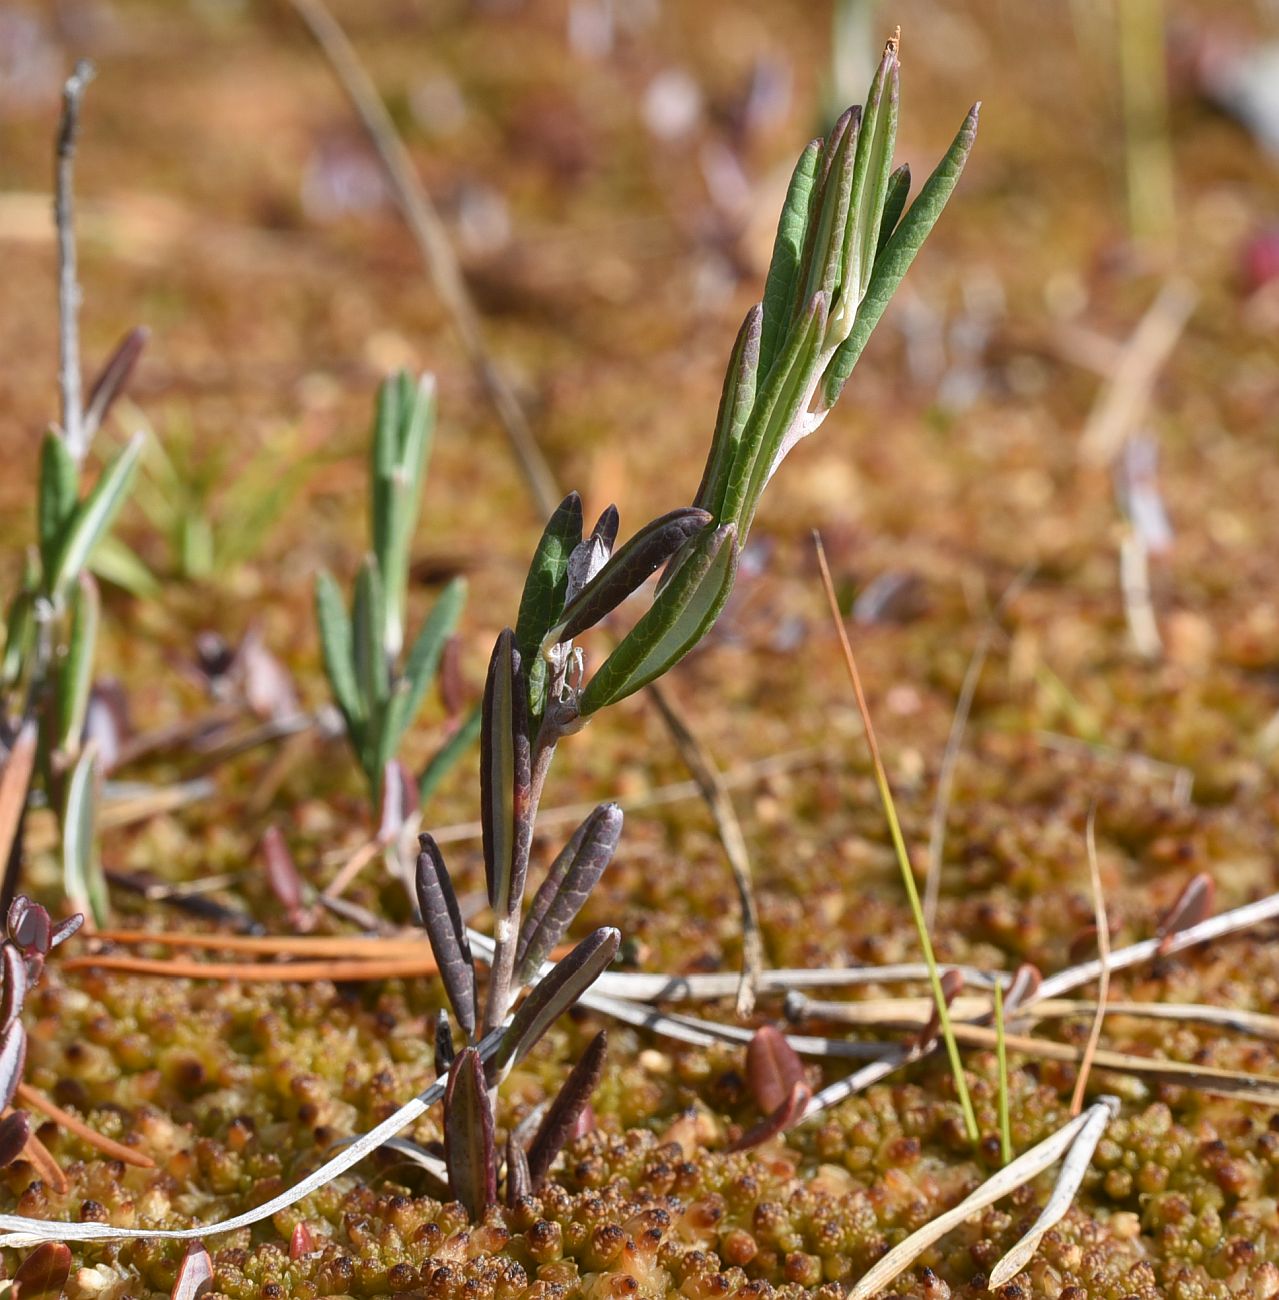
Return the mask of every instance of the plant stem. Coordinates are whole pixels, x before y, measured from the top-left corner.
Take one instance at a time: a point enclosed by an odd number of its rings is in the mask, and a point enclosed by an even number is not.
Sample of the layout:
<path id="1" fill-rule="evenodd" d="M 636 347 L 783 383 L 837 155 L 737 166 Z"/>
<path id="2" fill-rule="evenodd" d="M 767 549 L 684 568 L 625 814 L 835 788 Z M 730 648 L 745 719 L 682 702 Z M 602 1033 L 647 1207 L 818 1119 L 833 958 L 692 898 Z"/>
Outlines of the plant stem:
<path id="1" fill-rule="evenodd" d="M 823 584 L 865 730 L 877 786 L 928 970 L 941 1032 L 944 1039 L 968 1136 L 975 1143 L 979 1137 L 979 1130 L 964 1074 L 963 1067 L 923 910 L 884 766 L 882 761 L 856 663 L 843 622 L 820 535 L 814 530 L 814 542 Z"/>
<path id="2" fill-rule="evenodd" d="M 55 174 L 55 217 L 58 251 L 60 334 L 59 378 L 62 432 L 67 449 L 78 465 L 84 459 L 87 448 L 84 430 L 78 328 L 78 314 L 82 296 L 77 277 L 73 192 L 74 160 L 81 99 L 95 71 L 91 62 L 80 60 L 64 85 L 63 107 L 57 139 Z"/>

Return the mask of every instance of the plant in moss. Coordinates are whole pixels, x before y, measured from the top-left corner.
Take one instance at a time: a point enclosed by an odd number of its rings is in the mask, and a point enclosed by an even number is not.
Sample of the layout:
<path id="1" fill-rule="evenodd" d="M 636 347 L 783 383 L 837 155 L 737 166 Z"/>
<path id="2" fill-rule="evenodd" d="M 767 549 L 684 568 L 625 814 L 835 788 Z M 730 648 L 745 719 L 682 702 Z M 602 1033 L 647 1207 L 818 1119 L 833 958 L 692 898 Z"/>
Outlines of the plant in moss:
<path id="1" fill-rule="evenodd" d="M 442 1023 L 438 1037 L 440 1065 L 449 1072 L 445 1101 L 446 1156 L 451 1190 L 476 1214 L 496 1198 L 500 1182 L 496 1150 L 495 1091 L 508 1070 L 604 970 L 619 946 L 616 929 L 598 929 L 555 965 L 546 965 L 613 856 L 623 823 L 620 808 L 605 803 L 590 814 L 551 863 L 530 903 L 525 902 L 539 800 L 558 743 L 601 711 L 670 671 L 706 636 L 732 591 L 739 555 L 767 484 L 788 452 L 827 417 L 891 297 L 953 190 L 976 135 L 976 107 L 908 210 L 909 168 L 892 168 L 898 109 L 898 51 L 894 38 L 878 66 L 865 107 L 847 110 L 826 139 L 812 142 L 798 161 L 785 202 L 762 300 L 748 313 L 732 352 L 708 460 L 693 503 L 650 521 L 619 547 L 619 516 L 611 506 L 586 534 L 579 497 L 570 493 L 550 518 L 530 566 L 515 626 L 500 633 L 491 655 L 482 708 L 480 794 L 487 893 L 494 920 L 491 939 L 467 931 L 438 845 L 424 834 L 417 870 L 419 905 L 465 1047 L 454 1055 L 451 1031 Z M 592 673 L 575 640 L 610 614 L 661 570 L 650 606 Z M 525 1165 L 541 1170 L 552 1142 L 508 1143 L 505 1180 L 508 1198 L 529 1185 Z M 564 1135 L 588 1094 L 589 1071 L 573 1076 L 549 1113 Z M 490 964 L 483 998 L 475 971 L 475 948 Z"/>
<path id="2" fill-rule="evenodd" d="M 365 776 L 375 805 L 381 801 L 404 734 L 416 717 L 439 668 L 446 643 L 454 631 L 465 600 L 466 580 L 455 577 L 443 590 L 404 656 L 411 544 L 417 524 L 435 424 L 436 405 L 434 380 L 428 375 L 415 382 L 405 371 L 385 379 L 379 390 L 371 444 L 369 517 L 372 543 L 357 575 L 349 613 L 333 576 L 323 571 L 316 581 L 316 607 L 326 675 L 350 745 Z M 479 717 L 459 729 L 427 770 L 432 780 L 474 739 Z"/>

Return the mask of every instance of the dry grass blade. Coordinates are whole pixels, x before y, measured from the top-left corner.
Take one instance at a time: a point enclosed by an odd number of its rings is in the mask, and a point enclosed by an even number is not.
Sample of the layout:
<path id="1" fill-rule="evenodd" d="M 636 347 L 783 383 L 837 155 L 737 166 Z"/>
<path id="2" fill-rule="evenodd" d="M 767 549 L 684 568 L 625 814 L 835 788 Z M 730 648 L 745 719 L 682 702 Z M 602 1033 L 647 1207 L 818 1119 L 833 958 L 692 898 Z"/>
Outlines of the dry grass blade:
<path id="1" fill-rule="evenodd" d="M 1075 1118 L 991 1177 L 962 1202 L 913 1233 L 880 1260 L 848 1291 L 848 1300 L 867 1300 L 888 1285 L 930 1246 L 976 1213 L 1006 1196 L 1054 1164 L 1071 1145 L 1095 1109 L 1107 1110 L 1100 1102 L 1087 1116 Z"/>
<path id="2" fill-rule="evenodd" d="M 988 1289 L 995 1290 L 1008 1282 L 1029 1263 L 1044 1235 L 1060 1221 L 1069 1209 L 1091 1162 L 1093 1154 L 1109 1122 L 1118 1113 L 1118 1103 L 1112 1098 L 1102 1098 L 1089 1112 L 1083 1127 L 1068 1151 L 1056 1184 L 1044 1209 L 1030 1230 L 996 1265 L 990 1274 Z"/>
<path id="3" fill-rule="evenodd" d="M 881 757 L 855 659 L 840 612 L 833 582 L 819 534 L 815 530 L 813 537 L 823 586 L 865 731 L 880 796 L 927 965 L 942 1036 L 944 1040 L 969 1139 L 976 1143 L 979 1132 L 951 1023 L 945 993 L 936 961 L 887 776 Z"/>
<path id="4" fill-rule="evenodd" d="M 744 1019 L 753 1011 L 763 968 L 763 947 L 749 851 L 727 787 L 711 756 L 672 706 L 659 682 L 652 682 L 648 690 L 710 811 L 733 876 L 740 902 L 742 919 L 742 969 L 736 995 L 736 1014 Z"/>
<path id="5" fill-rule="evenodd" d="M 1096 848 L 1095 824 L 1096 809 L 1095 804 L 1089 810 L 1085 835 L 1098 945 L 1100 967 L 1098 979 L 1098 1005 L 1091 1027 L 1071 1101 L 1070 1113 L 1077 1116 L 1081 1111 L 1092 1062 L 1098 1047 L 1108 998 L 1110 977 L 1109 962 L 1109 925 Z"/>

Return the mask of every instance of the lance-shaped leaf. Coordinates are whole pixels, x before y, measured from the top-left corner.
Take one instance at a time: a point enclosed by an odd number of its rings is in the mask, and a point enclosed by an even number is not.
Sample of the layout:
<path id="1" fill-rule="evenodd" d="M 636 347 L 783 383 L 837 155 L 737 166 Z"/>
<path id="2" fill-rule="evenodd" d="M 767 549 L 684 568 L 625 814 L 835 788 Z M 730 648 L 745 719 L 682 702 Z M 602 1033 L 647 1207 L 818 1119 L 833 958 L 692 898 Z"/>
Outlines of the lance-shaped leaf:
<path id="1" fill-rule="evenodd" d="M 357 749 L 361 747 L 367 713 L 364 700 L 355 675 L 353 640 L 351 623 L 335 580 L 326 570 L 316 576 L 315 595 L 317 621 L 326 676 L 335 702 L 343 715 L 349 735 Z"/>
<path id="2" fill-rule="evenodd" d="M 379 706 L 385 704 L 390 692 L 389 664 L 382 636 L 385 623 L 385 596 L 381 573 L 376 555 L 365 556 L 356 579 L 351 625 L 354 639 L 354 663 L 355 677 L 371 718 L 380 712 Z"/>
<path id="3" fill-rule="evenodd" d="M 578 492 L 571 492 L 560 504 L 547 522 L 526 576 L 516 624 L 516 642 L 522 656 L 528 662 L 536 654 L 547 632 L 560 616 L 564 604 L 569 558 L 582 539 L 583 522 L 581 501 Z"/>
<path id="4" fill-rule="evenodd" d="M 66 525 L 48 588 L 51 595 L 60 596 L 85 566 L 96 544 L 104 536 L 125 500 L 144 445 L 144 436 L 139 432 L 103 471 L 97 483 Z"/>
<path id="5" fill-rule="evenodd" d="M 100 427 L 115 400 L 124 390 L 149 337 L 149 331 L 144 327 L 135 327 L 124 335 L 93 383 L 82 419 L 83 434 L 86 440 L 91 439 Z"/>
<path id="6" fill-rule="evenodd" d="M 290 923 L 296 924 L 302 914 L 305 886 L 283 834 L 277 825 L 272 824 L 265 830 L 260 843 L 261 857 L 268 886 L 272 894 L 283 909 Z"/>
<path id="7" fill-rule="evenodd" d="M 522 897 L 527 858 L 520 850 L 530 831 L 528 820 L 531 776 L 527 701 L 520 656 L 511 628 L 500 633 L 491 656 L 484 694 L 481 736 L 481 816 L 488 896 L 496 915 L 504 918 L 517 908 Z"/>
<path id="8" fill-rule="evenodd" d="M 203 1243 L 197 1240 L 190 1243 L 180 1264 L 175 1282 L 171 1292 L 170 1300 L 197 1300 L 212 1288 L 214 1277 L 213 1263 L 210 1255 Z"/>
<path id="9" fill-rule="evenodd" d="M 572 1070 L 545 1114 L 528 1150 L 527 1161 L 532 1190 L 537 1191 L 544 1181 L 556 1157 L 573 1135 L 579 1118 L 588 1104 L 601 1076 L 607 1049 L 607 1034 L 601 1031 L 594 1038 Z"/>
<path id="10" fill-rule="evenodd" d="M 404 674 L 407 690 L 402 712 L 403 719 L 388 746 L 388 757 L 396 752 L 404 730 L 416 718 L 425 695 L 436 675 L 444 649 L 458 622 L 466 598 L 467 584 L 464 578 L 458 577 L 450 581 L 441 593 L 414 641 L 405 665 Z"/>
<path id="11" fill-rule="evenodd" d="M 516 953 L 516 981 L 522 985 L 531 981 L 544 961 L 560 941 L 613 857 L 623 827 L 623 811 L 617 803 L 609 803 L 598 806 L 575 831 L 551 865 L 524 918 Z"/>
<path id="12" fill-rule="evenodd" d="M 758 348 L 758 365 L 766 376 L 793 318 L 793 309 L 797 294 L 796 280 L 801 268 L 812 208 L 812 198 L 822 164 L 824 141 L 815 138 L 803 151 L 793 172 L 780 216 L 760 310 L 761 318 Z"/>
<path id="13" fill-rule="evenodd" d="M 53 926 L 50 932 L 48 945 L 49 949 L 55 948 L 78 932 L 84 923 L 84 914 L 76 913 Z"/>
<path id="14" fill-rule="evenodd" d="M 599 542 L 603 547 L 606 557 L 611 556 L 620 529 L 620 514 L 616 505 L 610 503 L 601 513 L 594 526 L 590 535 L 592 539 Z"/>
<path id="15" fill-rule="evenodd" d="M 382 384 L 374 436 L 372 493 L 374 549 L 385 586 L 384 648 L 389 657 L 397 656 L 402 645 L 411 543 L 419 514 L 421 493 L 435 424 L 435 384 L 432 376 L 424 375 L 415 387 L 405 371 Z"/>
<path id="16" fill-rule="evenodd" d="M 478 1003 L 473 959 L 464 923 L 448 872 L 437 844 L 429 833 L 419 836 L 420 850 L 416 872 L 416 887 L 420 911 L 449 1001 L 459 1022 L 469 1038 L 473 1037 L 478 1017 Z"/>
<path id="17" fill-rule="evenodd" d="M 791 328 L 784 337 L 789 339 L 800 316 L 816 294 L 825 294 L 828 302 L 841 283 L 845 250 L 845 231 L 848 223 L 857 146 L 861 135 L 861 107 L 856 105 L 846 111 L 837 122 L 826 142 L 820 182 L 813 194 L 813 208 L 801 277 L 796 282 L 797 293 L 791 308 Z M 786 348 L 783 342 L 778 348 L 779 362 Z"/>
<path id="18" fill-rule="evenodd" d="M 711 520 L 710 512 L 697 507 L 680 507 L 650 522 L 615 552 L 604 566 L 567 605 L 559 621 L 545 636 L 543 648 L 571 639 L 599 622 L 633 593 L 692 537 L 704 530 Z"/>
<path id="19" fill-rule="evenodd" d="M 1211 876 L 1202 872 L 1192 876 L 1158 925 L 1156 935 L 1160 941 L 1159 956 L 1166 955 L 1176 935 L 1185 930 L 1205 920 L 1212 914 L 1215 898 L 1215 882 Z"/>
<path id="20" fill-rule="evenodd" d="M 529 1195 L 533 1189 L 529 1168 L 528 1157 L 515 1132 L 511 1132 L 508 1136 L 506 1150 L 506 1204 L 512 1209 L 525 1197 Z"/>
<path id="21" fill-rule="evenodd" d="M 947 152 L 927 181 L 874 262 L 868 286 L 848 337 L 835 353 L 823 378 L 822 404 L 827 408 L 833 406 L 890 300 L 936 222 L 958 181 L 976 138 L 980 107 L 980 103 L 973 106 Z"/>
<path id="22" fill-rule="evenodd" d="M 890 174 L 884 203 L 875 255 L 877 259 L 898 225 L 908 199 L 911 182 L 911 170 L 908 163 L 904 163 Z"/>
<path id="23" fill-rule="evenodd" d="M 15 596 L 8 609 L 5 624 L 5 639 L 3 657 L 0 661 L 0 685 L 9 687 L 18 681 L 29 661 L 30 652 L 35 642 L 35 599 L 32 590 L 21 590 Z"/>
<path id="24" fill-rule="evenodd" d="M 29 1253 L 16 1268 L 11 1280 L 11 1293 L 14 1300 L 32 1300 L 36 1296 L 50 1295 L 57 1296 L 63 1292 L 69 1276 L 72 1263 L 71 1249 L 63 1242 L 44 1242 Z"/>
<path id="25" fill-rule="evenodd" d="M 720 518 L 729 475 L 736 456 L 743 430 L 753 408 L 758 377 L 763 360 L 762 327 L 768 309 L 767 302 L 753 307 L 747 315 L 736 339 L 724 383 L 711 449 L 694 502 L 716 518 Z"/>
<path id="26" fill-rule="evenodd" d="M 60 748 L 70 755 L 78 751 L 93 682 L 93 666 L 100 612 L 100 598 L 96 582 L 87 572 L 78 575 L 70 602 L 70 626 L 66 656 L 60 667 L 57 686 L 58 738 Z"/>
<path id="27" fill-rule="evenodd" d="M 868 96 L 857 146 L 848 220 L 844 234 L 843 266 L 839 296 L 832 313 L 831 329 L 842 329 L 846 337 L 870 278 L 885 204 L 897 129 L 899 94 L 899 68 L 896 39 L 890 40 L 875 74 Z"/>
<path id="28" fill-rule="evenodd" d="M 62 820 L 64 893 L 74 907 L 91 915 L 99 928 L 109 925 L 109 905 L 105 878 L 96 851 L 94 827 L 96 813 L 98 750 L 91 741 L 84 748 L 74 766 L 67 783 Z"/>
<path id="29" fill-rule="evenodd" d="M 825 329 L 827 298 L 819 293 L 810 303 L 802 324 L 796 326 L 756 399 L 730 471 L 719 516 L 720 522 L 736 522 L 743 541 L 759 497 L 780 445 L 798 417 L 809 395 Z"/>
<path id="30" fill-rule="evenodd" d="M 40 554 L 46 577 L 51 581 L 67 527 L 78 506 L 79 468 L 62 438 L 52 431 L 45 433 L 41 446 L 37 508 L 37 529 Z"/>
<path id="31" fill-rule="evenodd" d="M 504 1035 L 492 1062 L 495 1077 L 500 1078 L 532 1048 L 556 1019 L 575 1004 L 613 960 L 620 943 L 620 932 L 612 927 L 602 927 L 583 940 L 566 956 L 533 988 L 520 1006 Z"/>
<path id="32" fill-rule="evenodd" d="M 633 693 L 670 669 L 704 637 L 720 613 L 731 591 L 738 557 L 736 524 L 729 524 L 701 534 L 654 603 L 594 674 L 578 701 L 578 712 L 584 717 Z"/>
<path id="33" fill-rule="evenodd" d="M 22 1080 L 26 1057 L 27 1041 L 25 1030 L 21 1020 L 15 1020 L 0 1038 L 0 1109 L 8 1107 L 12 1102 L 17 1089 Z"/>
<path id="34" fill-rule="evenodd" d="M 0 1120 L 0 1168 L 6 1167 L 20 1157 L 31 1135 L 31 1119 L 24 1111 L 16 1110 Z"/>
<path id="35" fill-rule="evenodd" d="M 0 990 L 0 1033 L 4 1033 L 15 1023 L 22 1010 L 29 983 L 25 961 L 19 949 L 12 944 L 2 944 L 0 948 L 0 974 L 3 980 L 3 986 Z"/>
<path id="36" fill-rule="evenodd" d="M 450 1070 L 444 1100 L 444 1142 L 450 1194 L 464 1206 L 472 1219 L 479 1219 L 496 1199 L 496 1159 L 493 1121 L 481 1057 L 475 1048 L 468 1047 L 457 1056 Z"/>
<path id="37" fill-rule="evenodd" d="M 798 1055 L 782 1033 L 772 1025 L 762 1025 L 753 1035 L 747 1048 L 746 1061 L 748 1083 L 756 1103 L 765 1114 L 772 1114 L 788 1099 L 795 1084 L 805 1079 L 804 1067 Z"/>

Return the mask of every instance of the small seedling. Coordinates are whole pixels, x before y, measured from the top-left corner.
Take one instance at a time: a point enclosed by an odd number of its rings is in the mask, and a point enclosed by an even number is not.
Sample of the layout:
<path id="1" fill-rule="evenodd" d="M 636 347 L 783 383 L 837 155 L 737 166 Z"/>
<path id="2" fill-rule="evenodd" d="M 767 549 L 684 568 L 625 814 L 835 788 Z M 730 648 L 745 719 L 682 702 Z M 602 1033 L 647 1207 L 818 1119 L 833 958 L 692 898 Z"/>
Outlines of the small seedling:
<path id="1" fill-rule="evenodd" d="M 440 665 L 443 650 L 458 621 L 465 598 L 466 581 L 456 577 L 445 587 L 403 660 L 411 543 L 417 522 L 435 423 L 435 381 L 426 375 L 415 384 L 405 371 L 384 380 L 379 392 L 372 442 L 370 518 L 371 548 L 359 570 L 349 614 L 332 575 L 323 571 L 316 581 L 316 609 L 325 669 L 333 698 L 342 715 L 348 740 L 366 777 L 375 807 L 381 802 L 388 766 L 394 763 L 405 732 L 416 717 Z M 455 759 L 476 730 L 472 722 L 447 749 Z"/>

